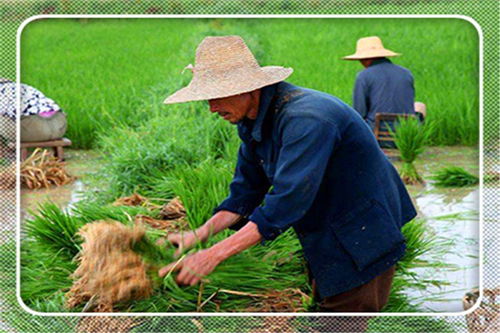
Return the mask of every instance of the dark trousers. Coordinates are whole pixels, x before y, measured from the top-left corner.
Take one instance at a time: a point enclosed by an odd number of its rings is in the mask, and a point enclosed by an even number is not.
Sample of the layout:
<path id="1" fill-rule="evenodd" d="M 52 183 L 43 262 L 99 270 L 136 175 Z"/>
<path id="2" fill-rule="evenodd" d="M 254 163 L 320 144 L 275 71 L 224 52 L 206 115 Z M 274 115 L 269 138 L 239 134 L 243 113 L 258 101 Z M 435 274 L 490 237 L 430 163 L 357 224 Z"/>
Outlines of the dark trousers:
<path id="1" fill-rule="evenodd" d="M 313 287 L 314 293 L 319 305 L 321 312 L 379 312 L 386 304 L 388 300 L 395 271 L 394 266 L 365 284 L 339 294 L 321 299 L 320 300 L 313 280 Z M 317 327 L 321 332 L 363 332 L 366 330 L 368 321 L 371 318 L 367 316 L 348 316 L 338 317 L 320 317 L 316 319 Z"/>

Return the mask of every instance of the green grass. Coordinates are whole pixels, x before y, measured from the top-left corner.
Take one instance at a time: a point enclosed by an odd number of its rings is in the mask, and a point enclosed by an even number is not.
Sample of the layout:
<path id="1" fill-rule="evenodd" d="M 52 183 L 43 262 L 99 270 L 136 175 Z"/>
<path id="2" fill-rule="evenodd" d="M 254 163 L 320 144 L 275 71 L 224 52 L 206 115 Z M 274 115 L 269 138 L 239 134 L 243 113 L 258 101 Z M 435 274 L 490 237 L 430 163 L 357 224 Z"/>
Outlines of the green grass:
<path id="1" fill-rule="evenodd" d="M 415 76 L 416 99 L 428 105 L 428 123 L 440 123 L 432 129 L 430 144 L 440 145 L 460 144 L 477 145 L 479 129 L 477 33 L 469 23 L 455 19 L 193 19 L 125 19 L 67 20 L 65 19 L 36 21 L 28 25 L 22 35 L 22 80 L 40 89 L 55 100 L 67 111 L 69 124 L 68 135 L 73 141 L 75 147 L 96 147 L 99 135 L 107 136 L 124 126 L 135 128 L 153 118 L 162 117 L 175 110 L 186 114 L 195 111 L 208 112 L 204 103 L 169 106 L 162 105 L 162 99 L 189 82 L 191 73 L 180 74 L 183 68 L 194 61 L 194 52 L 198 44 L 205 36 L 235 34 L 242 35 L 262 65 L 280 65 L 293 67 L 295 71 L 289 82 L 330 93 L 350 103 L 356 73 L 362 69 L 359 63 L 342 61 L 341 57 L 353 52 L 357 38 L 369 35 L 380 35 L 388 48 L 401 52 L 404 56 L 394 59 L 395 63 L 409 68 Z M 425 39 L 414 37 L 425 34 Z"/>
<path id="2" fill-rule="evenodd" d="M 431 178 L 435 181 L 434 185 L 441 187 L 462 187 L 476 185 L 479 183 L 479 177 L 475 176 L 464 169 L 460 167 L 454 166 L 450 166 L 437 171 L 436 171 Z"/>

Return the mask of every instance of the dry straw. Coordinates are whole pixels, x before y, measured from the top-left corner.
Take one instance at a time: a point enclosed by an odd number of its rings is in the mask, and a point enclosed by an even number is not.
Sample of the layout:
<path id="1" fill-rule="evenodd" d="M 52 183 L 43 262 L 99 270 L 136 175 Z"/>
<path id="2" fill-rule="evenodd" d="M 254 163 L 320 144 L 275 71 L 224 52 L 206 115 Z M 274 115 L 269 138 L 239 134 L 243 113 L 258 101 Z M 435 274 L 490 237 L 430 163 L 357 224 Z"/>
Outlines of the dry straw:
<path id="1" fill-rule="evenodd" d="M 61 161 L 57 158 L 51 155 L 48 151 L 37 148 L 21 165 L 21 181 L 22 185 L 30 189 L 48 188 L 52 186 L 60 186 L 65 185 L 74 181 L 75 177 L 69 175 L 65 169 L 65 163 Z"/>

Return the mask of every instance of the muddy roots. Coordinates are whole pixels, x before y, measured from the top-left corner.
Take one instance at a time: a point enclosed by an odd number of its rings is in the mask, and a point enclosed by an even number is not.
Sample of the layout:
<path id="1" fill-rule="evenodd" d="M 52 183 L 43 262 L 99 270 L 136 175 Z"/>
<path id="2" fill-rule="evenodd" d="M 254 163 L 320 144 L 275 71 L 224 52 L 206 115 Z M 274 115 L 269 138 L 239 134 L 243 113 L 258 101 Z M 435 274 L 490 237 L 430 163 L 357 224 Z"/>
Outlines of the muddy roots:
<path id="1" fill-rule="evenodd" d="M 135 216 L 135 223 L 149 226 L 155 229 L 162 230 L 170 232 L 178 232 L 182 230 L 186 230 L 188 228 L 188 224 L 186 220 L 182 219 L 170 220 L 165 220 L 155 219 L 149 216 L 139 214 Z"/>
<path id="2" fill-rule="evenodd" d="M 116 200 L 112 205 L 115 206 L 140 206 L 145 207 L 152 210 L 161 208 L 162 207 L 153 203 L 147 198 L 140 195 L 136 193 L 133 194 L 127 197 L 122 197 Z"/>
<path id="3" fill-rule="evenodd" d="M 182 203 L 178 197 L 176 197 L 161 208 L 160 214 L 161 218 L 167 220 L 174 220 L 184 218 L 186 215 L 186 211 Z"/>
<path id="4" fill-rule="evenodd" d="M 37 148 L 32 154 L 32 155 L 22 162 L 20 174 L 21 174 L 21 184 L 30 189 L 48 188 L 52 186 L 61 186 L 72 182 L 76 179 L 68 174 L 65 169 L 65 163 L 61 161 L 57 158 L 51 155 L 48 151 Z"/>
<path id="5" fill-rule="evenodd" d="M 83 226 L 78 233 L 83 239 L 82 249 L 78 256 L 79 266 L 72 276 L 75 280 L 73 286 L 66 295 L 66 304 L 68 308 L 73 308 L 81 304 L 85 304 L 84 311 L 105 312 L 112 312 L 116 305 L 130 301 L 149 297 L 152 292 L 152 283 L 147 274 L 147 266 L 139 255 L 132 250 L 132 246 L 145 236 L 144 228 L 140 226 L 128 227 L 116 221 L 97 221 Z"/>

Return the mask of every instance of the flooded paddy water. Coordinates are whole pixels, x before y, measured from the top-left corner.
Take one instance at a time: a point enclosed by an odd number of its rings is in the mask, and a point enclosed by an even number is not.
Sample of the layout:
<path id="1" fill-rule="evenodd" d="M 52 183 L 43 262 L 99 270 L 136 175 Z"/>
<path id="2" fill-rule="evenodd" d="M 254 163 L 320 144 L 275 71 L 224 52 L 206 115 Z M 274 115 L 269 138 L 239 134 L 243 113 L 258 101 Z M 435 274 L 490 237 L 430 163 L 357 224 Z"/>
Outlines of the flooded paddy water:
<path id="1" fill-rule="evenodd" d="M 415 304 L 419 304 L 428 311 L 447 312 L 459 312 L 463 310 L 461 300 L 465 293 L 479 286 L 479 187 L 451 188 L 437 188 L 428 177 L 441 168 L 452 165 L 462 167 L 474 174 L 479 174 L 479 149 L 469 147 L 430 147 L 417 159 L 416 166 L 420 174 L 427 182 L 423 185 L 413 185 L 408 188 L 417 208 L 420 217 L 424 218 L 428 221 L 429 233 L 438 237 L 450 245 L 445 254 L 430 254 L 425 259 L 442 263 L 442 267 L 416 270 L 418 279 L 443 280 L 447 284 L 429 288 L 423 291 L 415 290 L 407 291 Z M 70 209 L 73 204 L 82 198 L 81 193 L 87 189 L 86 178 L 101 166 L 100 155 L 93 151 L 67 150 L 67 169 L 70 174 L 79 177 L 75 182 L 61 187 L 42 190 L 22 190 L 21 201 L 21 212 L 23 221 L 27 216 L 27 211 L 36 211 L 38 205 L 49 200 L 63 208 Z M 399 168 L 400 162 L 395 160 L 394 164 Z"/>

